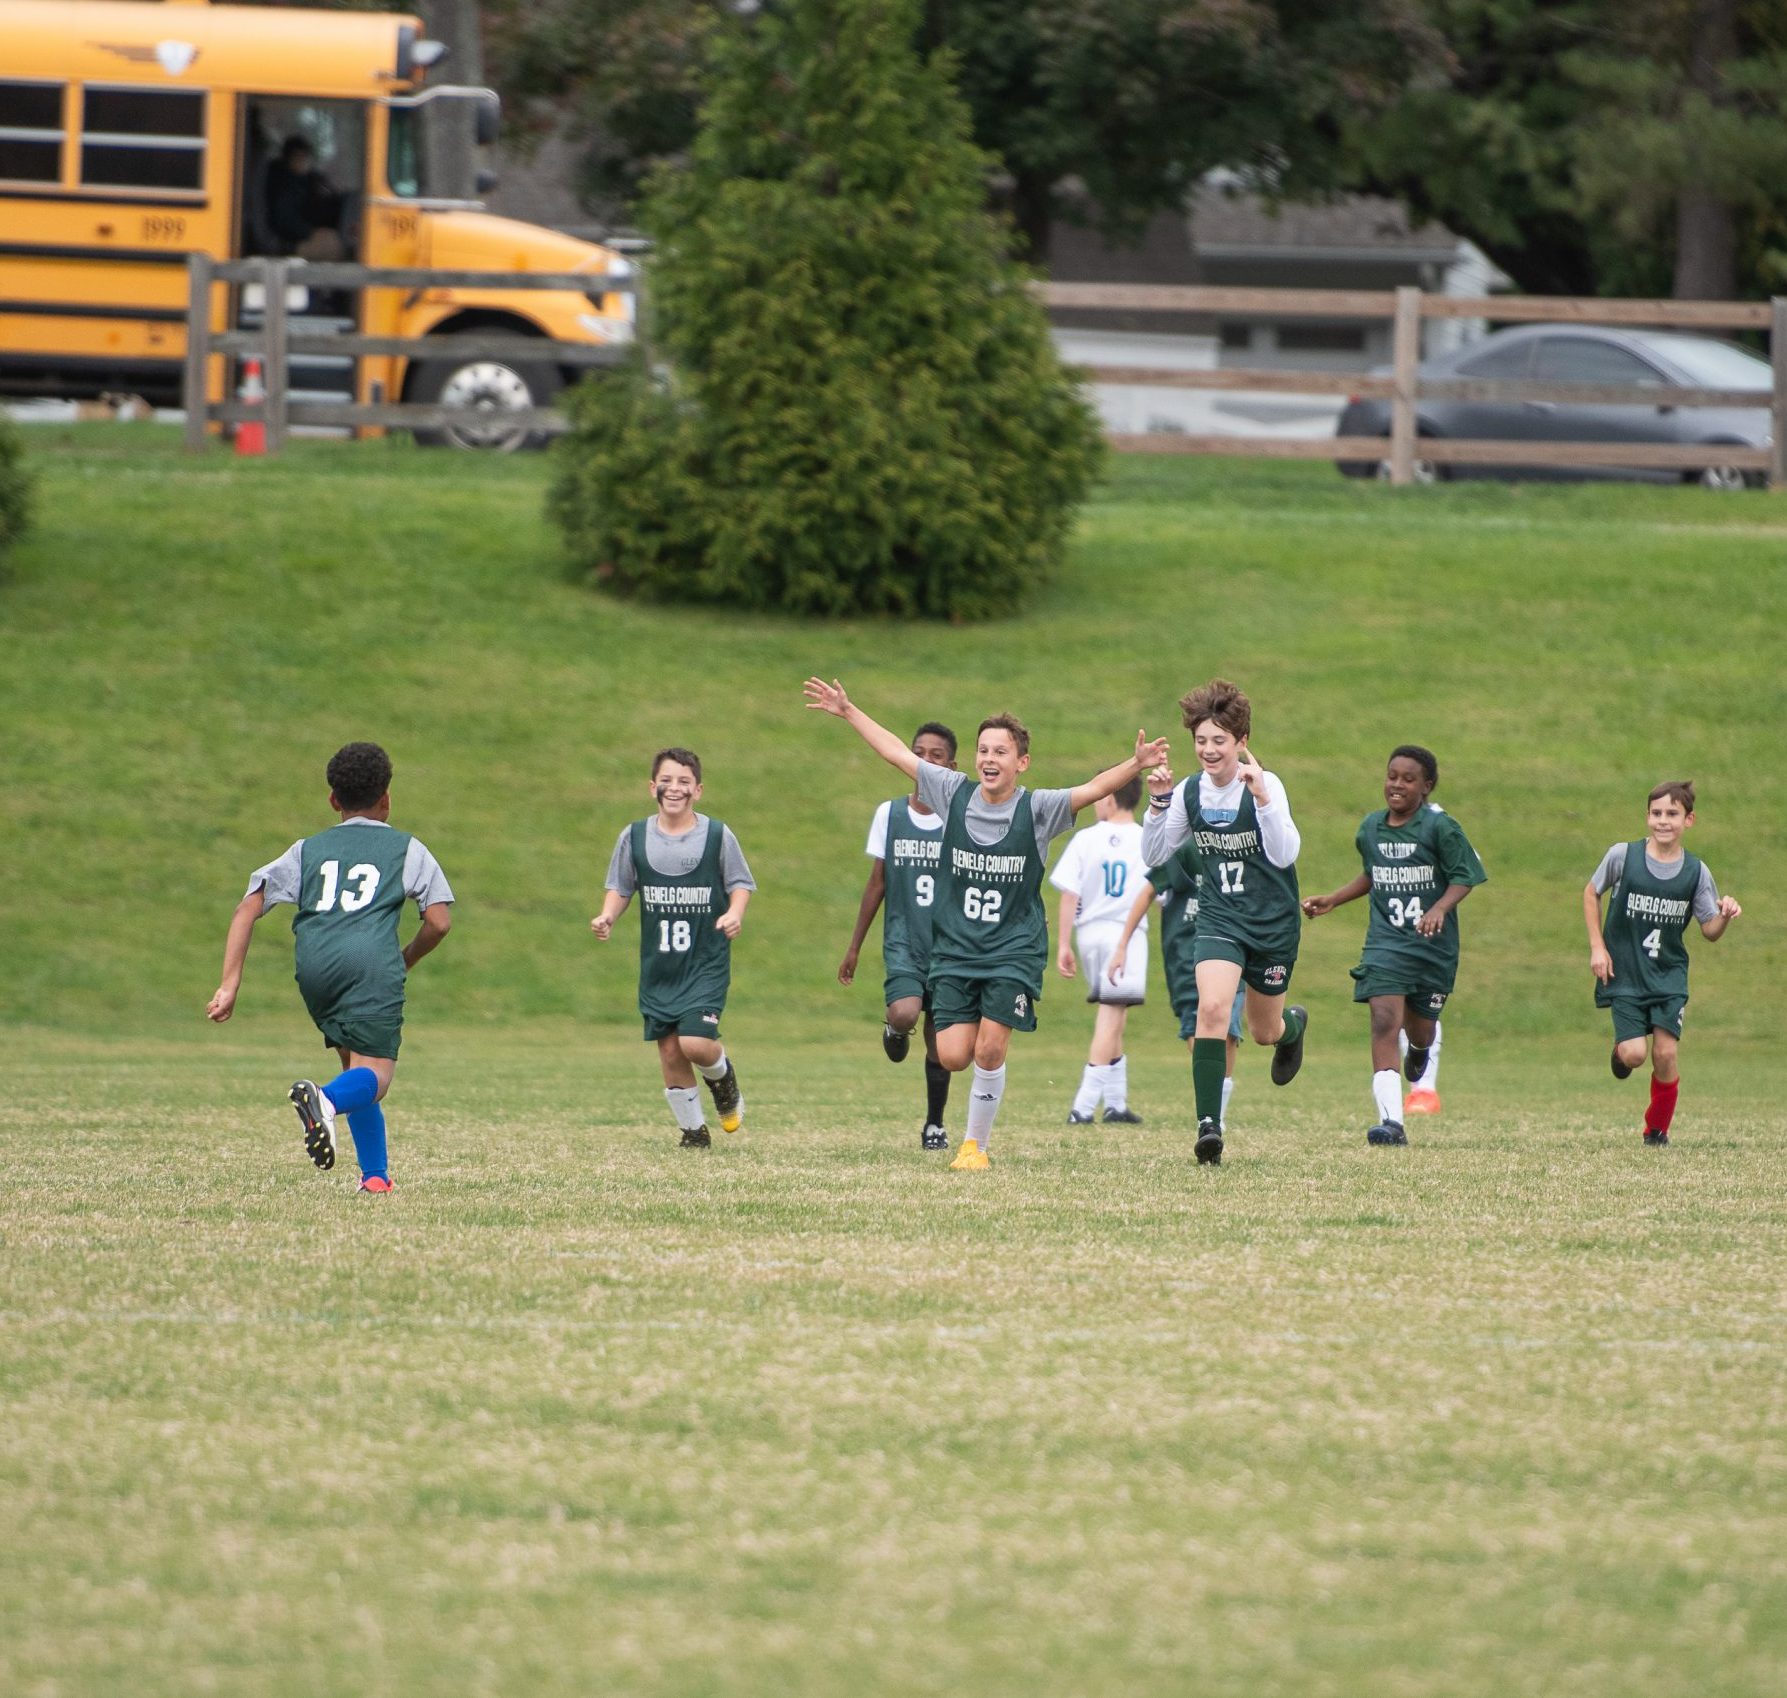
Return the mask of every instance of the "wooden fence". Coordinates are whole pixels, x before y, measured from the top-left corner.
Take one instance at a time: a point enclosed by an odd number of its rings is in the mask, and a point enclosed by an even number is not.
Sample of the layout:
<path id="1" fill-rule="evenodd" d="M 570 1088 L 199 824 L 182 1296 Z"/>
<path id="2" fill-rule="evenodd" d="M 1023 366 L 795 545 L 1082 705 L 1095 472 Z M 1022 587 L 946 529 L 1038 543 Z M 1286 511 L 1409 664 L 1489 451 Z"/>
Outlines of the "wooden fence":
<path id="1" fill-rule="evenodd" d="M 1714 302 L 1550 297 L 1450 297 L 1409 287 L 1380 291 L 1047 283 L 1037 288 L 1049 308 L 1392 320 L 1393 372 L 1383 376 L 1352 372 L 1243 369 L 1194 370 L 1096 366 L 1079 368 L 1091 382 L 1197 390 L 1356 396 L 1390 401 L 1389 441 L 1376 436 L 1269 438 L 1168 433 L 1111 436 L 1114 449 L 1137 451 L 1376 462 L 1387 460 L 1392 484 L 1412 483 L 1418 458 L 1438 465 L 1498 465 L 1693 470 L 1716 466 L 1767 474 L 1771 489 L 1787 488 L 1787 296 L 1768 302 Z M 1773 392 L 1675 387 L 1637 401 L 1632 385 L 1422 378 L 1418 371 L 1423 319 L 1454 319 L 1769 332 L 1773 374 Z M 1766 409 L 1772 413 L 1772 446 L 1418 438 L 1418 403 L 1429 400 Z"/>
<path id="2" fill-rule="evenodd" d="M 569 428 L 564 413 L 548 407 L 499 411 L 395 399 L 366 402 L 292 401 L 289 380 L 292 356 L 377 357 L 490 359 L 549 366 L 600 367 L 616 365 L 625 357 L 626 345 L 563 341 L 493 330 L 410 337 L 295 331 L 289 326 L 288 293 L 295 285 L 318 291 L 389 288 L 413 291 L 447 289 L 635 294 L 635 278 L 610 278 L 600 273 L 549 274 L 371 267 L 346 263 L 298 263 L 282 259 L 254 259 L 220 263 L 196 254 L 190 258 L 183 397 L 187 448 L 203 449 L 210 424 L 265 420 L 268 453 L 278 452 L 292 426 L 375 427 L 438 430 L 454 426 L 505 427 L 534 434 L 558 434 Z M 264 297 L 263 319 L 257 328 L 217 332 L 211 329 L 216 286 L 260 284 Z M 257 357 L 262 365 L 265 401 L 209 400 L 213 361 L 223 355 L 226 375 L 232 360 Z"/>

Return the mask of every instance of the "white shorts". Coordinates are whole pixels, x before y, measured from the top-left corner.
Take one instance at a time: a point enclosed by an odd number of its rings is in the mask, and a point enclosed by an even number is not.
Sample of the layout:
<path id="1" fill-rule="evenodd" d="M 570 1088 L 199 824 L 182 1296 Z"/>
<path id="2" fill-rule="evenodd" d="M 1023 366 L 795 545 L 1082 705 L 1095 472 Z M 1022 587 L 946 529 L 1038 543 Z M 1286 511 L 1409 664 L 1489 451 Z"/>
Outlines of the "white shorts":
<path id="1" fill-rule="evenodd" d="M 1139 930 L 1131 937 L 1126 953 L 1124 971 L 1114 983 L 1107 975 L 1109 964 L 1121 939 L 1123 927 L 1117 923 L 1098 923 L 1075 928 L 1075 940 L 1082 970 L 1089 987 L 1087 1001 L 1094 1003 L 1124 1006 L 1140 1005 L 1144 1002 L 1149 956 L 1147 932 Z"/>

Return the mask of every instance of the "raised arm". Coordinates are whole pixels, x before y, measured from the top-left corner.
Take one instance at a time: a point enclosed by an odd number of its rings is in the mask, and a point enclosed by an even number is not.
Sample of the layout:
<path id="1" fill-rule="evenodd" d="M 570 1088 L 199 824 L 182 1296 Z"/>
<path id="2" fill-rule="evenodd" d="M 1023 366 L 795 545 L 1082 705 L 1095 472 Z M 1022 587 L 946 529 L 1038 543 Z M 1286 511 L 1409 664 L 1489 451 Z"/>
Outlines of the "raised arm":
<path id="1" fill-rule="evenodd" d="M 1074 788 L 1070 794 L 1071 807 L 1075 813 L 1117 790 L 1131 780 L 1141 777 L 1151 769 L 1164 764 L 1168 758 L 1168 742 L 1164 738 L 1148 740 L 1144 731 L 1138 730 L 1134 753 L 1129 759 L 1103 771 L 1090 781 Z"/>
<path id="2" fill-rule="evenodd" d="M 879 724 L 851 703 L 841 683 L 835 680 L 828 683 L 817 677 L 809 677 L 804 686 L 807 708 L 822 711 L 845 720 L 877 754 L 910 778 L 916 778 L 920 758 L 895 734 Z"/>
<path id="3" fill-rule="evenodd" d="M 221 982 L 206 1008 L 207 1018 L 218 1024 L 230 1018 L 237 998 L 254 925 L 265 911 L 265 887 L 258 886 L 237 904 L 228 929 Z"/>

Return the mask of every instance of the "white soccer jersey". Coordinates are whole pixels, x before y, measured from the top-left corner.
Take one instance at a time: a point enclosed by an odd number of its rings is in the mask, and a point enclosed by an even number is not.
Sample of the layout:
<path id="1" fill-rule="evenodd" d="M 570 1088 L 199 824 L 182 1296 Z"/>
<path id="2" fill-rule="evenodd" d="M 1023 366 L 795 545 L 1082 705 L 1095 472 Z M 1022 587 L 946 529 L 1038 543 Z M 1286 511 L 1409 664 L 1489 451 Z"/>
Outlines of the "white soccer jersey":
<path id="1" fill-rule="evenodd" d="M 1055 888 L 1078 895 L 1076 926 L 1124 922 L 1149 867 L 1142 854 L 1142 827 L 1132 819 L 1104 820 L 1078 832 L 1069 842 L 1050 877 Z M 1139 929 L 1145 929 L 1148 922 L 1145 915 Z"/>

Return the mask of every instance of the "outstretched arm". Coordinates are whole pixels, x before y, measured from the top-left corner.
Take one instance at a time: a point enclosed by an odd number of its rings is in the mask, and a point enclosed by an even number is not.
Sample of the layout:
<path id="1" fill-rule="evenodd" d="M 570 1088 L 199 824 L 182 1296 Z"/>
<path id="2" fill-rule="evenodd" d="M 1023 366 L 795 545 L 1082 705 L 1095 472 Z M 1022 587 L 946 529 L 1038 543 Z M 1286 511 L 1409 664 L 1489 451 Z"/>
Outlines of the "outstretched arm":
<path id="1" fill-rule="evenodd" d="M 810 677 L 805 684 L 806 706 L 843 719 L 885 760 L 911 778 L 916 778 L 920 760 L 899 737 L 876 722 L 851 703 L 841 683 L 835 680 L 829 683 L 817 677 Z"/>
<path id="2" fill-rule="evenodd" d="M 1103 771 L 1090 781 L 1074 788 L 1070 795 L 1071 807 L 1075 813 L 1104 797 L 1112 794 L 1130 780 L 1141 777 L 1151 769 L 1164 764 L 1168 757 L 1168 742 L 1164 738 L 1148 740 L 1144 731 L 1138 729 L 1134 754 L 1127 760 Z"/>
<path id="3" fill-rule="evenodd" d="M 451 927 L 451 906 L 445 903 L 432 903 L 424 910 L 418 932 L 402 953 L 406 968 L 414 968 L 418 961 L 431 952 L 446 937 Z"/>
<path id="4" fill-rule="evenodd" d="M 871 924 L 884 898 L 886 886 L 885 860 L 878 857 L 871 859 L 871 868 L 861 899 L 855 926 L 844 958 L 837 971 L 840 984 L 848 986 L 853 983 L 860 952 Z"/>
<path id="5" fill-rule="evenodd" d="M 232 917 L 227 935 L 223 970 L 220 984 L 207 1006 L 206 1017 L 218 1024 L 230 1018 L 237 998 L 254 925 L 265 911 L 265 887 L 257 886 L 238 905 Z"/>
<path id="6" fill-rule="evenodd" d="M 1345 885 L 1328 894 L 1311 896 L 1303 899 L 1300 905 L 1305 917 L 1312 919 L 1327 913 L 1333 909 L 1366 895 L 1370 888 L 1369 880 L 1362 872 Z"/>

